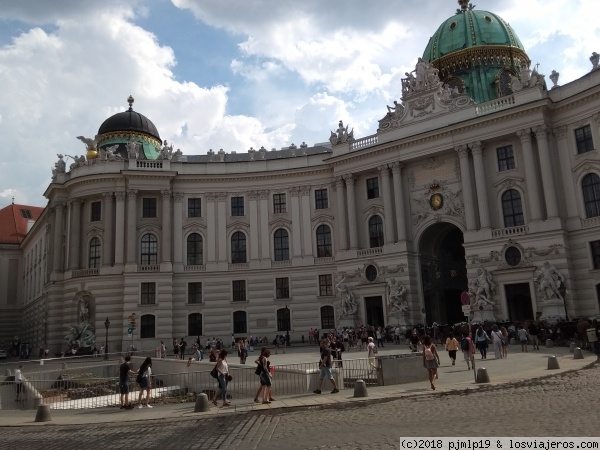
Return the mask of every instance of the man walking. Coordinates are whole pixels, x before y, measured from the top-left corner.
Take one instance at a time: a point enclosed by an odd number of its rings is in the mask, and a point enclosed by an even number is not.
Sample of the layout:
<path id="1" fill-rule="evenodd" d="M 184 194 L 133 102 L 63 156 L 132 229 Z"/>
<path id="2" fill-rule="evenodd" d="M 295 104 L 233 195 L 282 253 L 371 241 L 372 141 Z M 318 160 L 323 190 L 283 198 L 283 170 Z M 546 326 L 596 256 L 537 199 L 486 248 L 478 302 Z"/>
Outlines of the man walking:
<path id="1" fill-rule="evenodd" d="M 130 363 L 131 357 L 127 354 L 124 359 L 124 363 L 120 365 L 119 374 L 120 402 L 120 409 L 131 409 L 134 407 L 129 402 L 129 375 L 136 373 L 130 369 Z"/>
<path id="2" fill-rule="evenodd" d="M 180 351 L 180 359 L 183 360 L 185 359 L 185 350 L 187 346 L 187 342 L 182 337 L 179 345 Z"/>
<path id="3" fill-rule="evenodd" d="M 22 369 L 22 365 L 19 365 L 18 369 L 16 369 L 14 374 L 16 389 L 16 401 L 19 401 L 19 397 L 21 393 L 22 391 L 23 393 L 23 380 Z"/>
<path id="4" fill-rule="evenodd" d="M 335 380 L 332 374 L 331 369 L 331 352 L 328 346 L 328 339 L 323 339 L 320 344 L 321 352 L 321 358 L 319 364 L 320 371 L 320 375 L 319 388 L 312 392 L 316 394 L 322 394 L 321 389 L 323 385 L 323 382 L 326 376 L 330 380 L 333 386 L 332 394 L 338 393 L 339 391 Z"/>
<path id="5" fill-rule="evenodd" d="M 522 352 L 527 352 L 528 350 L 528 345 L 527 347 L 529 335 L 522 324 L 517 333 L 522 346 Z"/>

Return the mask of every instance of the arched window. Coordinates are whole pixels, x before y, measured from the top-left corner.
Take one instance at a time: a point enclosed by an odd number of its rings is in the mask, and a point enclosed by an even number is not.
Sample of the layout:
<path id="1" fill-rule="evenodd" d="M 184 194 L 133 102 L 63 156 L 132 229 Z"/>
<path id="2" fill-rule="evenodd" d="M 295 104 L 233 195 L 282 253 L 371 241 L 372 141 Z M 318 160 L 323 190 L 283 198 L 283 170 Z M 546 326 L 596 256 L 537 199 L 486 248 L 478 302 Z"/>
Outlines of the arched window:
<path id="1" fill-rule="evenodd" d="M 524 219 L 521 198 L 520 194 L 517 190 L 511 189 L 502 194 L 502 205 L 504 220 L 504 225 L 506 228 L 524 225 Z"/>
<path id="2" fill-rule="evenodd" d="M 323 330 L 334 329 L 335 327 L 334 309 L 333 306 L 327 305 L 320 308 L 321 318 L 321 329 Z"/>
<path id="3" fill-rule="evenodd" d="M 289 260 L 289 239 L 287 230 L 283 229 L 277 229 L 274 234 L 274 257 L 275 261 L 282 261 Z"/>
<path id="4" fill-rule="evenodd" d="M 243 334 L 247 333 L 247 326 L 246 311 L 235 311 L 233 314 L 233 334 Z"/>
<path id="5" fill-rule="evenodd" d="M 203 264 L 203 243 L 202 236 L 197 233 L 193 233 L 188 236 L 187 241 L 187 265 L 199 265 Z"/>
<path id="6" fill-rule="evenodd" d="M 331 257 L 332 255 L 331 230 L 329 226 L 325 225 L 320 225 L 316 230 L 317 252 L 317 257 Z"/>
<path id="7" fill-rule="evenodd" d="M 157 238 L 152 234 L 148 233 L 143 236 L 141 242 L 141 265 L 154 265 L 158 263 L 157 252 L 158 251 Z"/>
<path id="8" fill-rule="evenodd" d="M 291 330 L 290 309 L 286 307 L 287 308 L 281 308 L 277 310 L 277 331 L 288 332 Z"/>
<path id="9" fill-rule="evenodd" d="M 89 268 L 99 268 L 100 264 L 101 247 L 101 243 L 99 237 L 95 237 L 91 239 L 89 246 Z"/>
<path id="10" fill-rule="evenodd" d="M 369 232 L 370 248 L 382 247 L 384 242 L 383 222 L 380 216 L 376 215 L 369 219 Z"/>
<path id="11" fill-rule="evenodd" d="M 148 314 L 146 315 L 142 315 L 140 321 L 140 338 L 156 338 L 156 331 L 155 333 L 156 326 L 156 316 Z"/>
<path id="12" fill-rule="evenodd" d="M 243 263 L 247 263 L 246 248 L 246 237 L 244 233 L 238 231 L 233 234 L 231 238 L 231 256 L 232 264 Z"/>
<path id="13" fill-rule="evenodd" d="M 193 313 L 188 315 L 188 331 L 187 336 L 195 336 L 199 337 L 203 334 L 202 329 L 202 313 Z"/>
<path id="14" fill-rule="evenodd" d="M 588 218 L 600 216 L 600 178 L 596 173 L 592 173 L 585 176 L 582 181 L 582 186 L 584 202 L 586 213 L 586 217 Z"/>

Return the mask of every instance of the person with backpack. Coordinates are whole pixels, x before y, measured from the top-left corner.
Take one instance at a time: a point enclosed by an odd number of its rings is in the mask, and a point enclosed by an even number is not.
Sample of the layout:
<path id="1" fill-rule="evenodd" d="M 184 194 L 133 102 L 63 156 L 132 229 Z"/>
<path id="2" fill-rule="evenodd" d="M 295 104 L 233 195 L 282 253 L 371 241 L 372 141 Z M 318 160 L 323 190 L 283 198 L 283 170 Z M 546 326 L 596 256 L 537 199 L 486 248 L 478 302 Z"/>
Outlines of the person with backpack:
<path id="1" fill-rule="evenodd" d="M 467 333 L 463 333 L 461 341 L 461 350 L 463 354 L 464 358 L 467 363 L 468 370 L 472 369 L 471 368 L 471 362 L 473 362 L 474 356 L 474 347 L 470 337 Z"/>
<path id="2" fill-rule="evenodd" d="M 424 367 L 428 370 L 428 373 L 431 389 L 435 390 L 434 380 L 438 378 L 437 374 L 437 370 L 440 364 L 439 355 L 431 337 L 428 335 L 426 335 L 423 340 L 423 352 L 422 354 Z"/>
<path id="3" fill-rule="evenodd" d="M 450 332 L 447 339 L 446 340 L 445 346 L 449 356 L 452 362 L 452 365 L 455 365 L 456 359 L 457 351 L 459 347 L 459 343 L 452 332 Z"/>

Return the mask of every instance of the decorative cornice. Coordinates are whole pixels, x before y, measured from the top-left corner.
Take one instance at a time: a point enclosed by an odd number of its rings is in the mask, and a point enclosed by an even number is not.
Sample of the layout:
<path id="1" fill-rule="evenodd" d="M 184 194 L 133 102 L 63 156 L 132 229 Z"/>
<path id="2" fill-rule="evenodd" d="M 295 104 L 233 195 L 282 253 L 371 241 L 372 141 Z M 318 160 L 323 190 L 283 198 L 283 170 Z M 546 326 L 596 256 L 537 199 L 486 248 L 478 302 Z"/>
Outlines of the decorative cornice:
<path id="1" fill-rule="evenodd" d="M 183 192 L 173 192 L 173 198 L 175 202 L 181 202 L 183 199 L 185 195 Z M 198 198 L 194 195 L 193 195 L 189 197 L 192 198 Z"/>
<path id="2" fill-rule="evenodd" d="M 127 195 L 128 199 L 135 199 L 138 192 L 138 190 L 134 189 L 129 189 L 131 190 L 127 190 Z"/>
<path id="3" fill-rule="evenodd" d="M 405 165 L 400 162 L 397 161 L 390 164 L 390 167 L 392 171 L 392 173 L 400 173 L 401 171 L 405 166 Z"/>
<path id="4" fill-rule="evenodd" d="M 161 190 L 161 195 L 162 193 L 163 200 L 170 200 L 172 195 L 171 191 L 169 190 Z"/>
<path id="5" fill-rule="evenodd" d="M 352 174 L 347 174 L 342 176 L 346 184 L 347 185 L 354 184 L 356 180 L 356 176 Z"/>
<path id="6" fill-rule="evenodd" d="M 523 143 L 530 143 L 532 139 L 531 137 L 531 133 L 530 129 L 526 129 L 522 130 L 518 130 L 516 133 L 519 138 L 520 138 L 522 144 Z"/>
<path id="7" fill-rule="evenodd" d="M 560 125 L 562 126 L 558 126 L 554 127 L 553 131 L 556 138 L 559 139 L 563 139 L 567 136 L 566 135 L 568 128 L 568 126 L 566 125 Z"/>
<path id="8" fill-rule="evenodd" d="M 126 193 L 122 191 L 116 191 L 115 193 L 115 197 L 117 201 L 124 201 L 126 197 Z"/>

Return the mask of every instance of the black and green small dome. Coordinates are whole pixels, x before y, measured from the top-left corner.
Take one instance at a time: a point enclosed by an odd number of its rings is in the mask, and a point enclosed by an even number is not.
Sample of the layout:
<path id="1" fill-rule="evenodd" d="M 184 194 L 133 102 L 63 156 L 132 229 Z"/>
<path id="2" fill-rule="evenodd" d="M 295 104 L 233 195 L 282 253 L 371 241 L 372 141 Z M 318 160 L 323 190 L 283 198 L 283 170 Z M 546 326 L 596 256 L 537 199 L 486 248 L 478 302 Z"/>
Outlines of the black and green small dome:
<path id="1" fill-rule="evenodd" d="M 423 59 L 433 64 L 439 71 L 441 80 L 467 93 L 478 103 L 489 101 L 509 93 L 508 88 L 509 74 L 517 75 L 522 67 L 529 67 L 530 61 L 521 42 L 511 26 L 500 17 L 492 12 L 477 10 L 466 0 L 458 0 L 461 7 L 456 14 L 443 22 L 432 36 L 423 54 Z"/>

